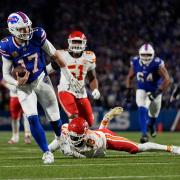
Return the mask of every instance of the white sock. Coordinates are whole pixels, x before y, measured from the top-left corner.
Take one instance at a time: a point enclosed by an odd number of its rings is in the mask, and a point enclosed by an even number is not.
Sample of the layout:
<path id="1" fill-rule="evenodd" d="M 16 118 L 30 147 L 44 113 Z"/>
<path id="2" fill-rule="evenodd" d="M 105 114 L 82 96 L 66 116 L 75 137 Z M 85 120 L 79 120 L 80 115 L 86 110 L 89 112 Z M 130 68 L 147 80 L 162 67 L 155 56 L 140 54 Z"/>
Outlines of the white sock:
<path id="1" fill-rule="evenodd" d="M 18 120 L 13 120 L 11 121 L 12 131 L 12 138 L 11 139 L 17 142 L 19 141 L 19 135 L 20 121 Z"/>
<path id="2" fill-rule="evenodd" d="M 104 129 L 108 127 L 109 121 L 105 119 L 104 118 L 101 122 L 100 127 L 99 125 L 99 129 Z"/>
<path id="3" fill-rule="evenodd" d="M 171 152 L 172 150 L 172 146 L 163 145 L 155 143 L 149 142 L 142 144 L 138 144 L 139 150 L 140 151 L 164 151 Z"/>
<path id="4" fill-rule="evenodd" d="M 23 112 L 23 116 L 24 128 L 24 133 L 25 137 L 30 136 L 31 136 L 30 127 L 29 122 L 25 114 Z"/>

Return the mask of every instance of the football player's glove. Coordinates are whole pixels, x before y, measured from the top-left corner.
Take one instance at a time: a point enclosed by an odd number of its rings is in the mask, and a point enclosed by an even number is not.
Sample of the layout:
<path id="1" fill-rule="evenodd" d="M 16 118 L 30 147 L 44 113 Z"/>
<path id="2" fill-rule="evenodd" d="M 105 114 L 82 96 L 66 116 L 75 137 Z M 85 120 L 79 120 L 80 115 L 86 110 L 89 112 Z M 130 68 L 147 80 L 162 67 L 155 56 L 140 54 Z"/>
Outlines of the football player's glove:
<path id="1" fill-rule="evenodd" d="M 93 99 L 98 100 L 100 97 L 100 93 L 98 89 L 94 89 L 92 92 Z"/>
<path id="2" fill-rule="evenodd" d="M 151 101 L 155 101 L 153 100 L 157 98 L 156 97 L 161 94 L 162 94 L 162 90 L 160 89 L 158 89 L 154 92 L 148 92 L 148 97 Z"/>

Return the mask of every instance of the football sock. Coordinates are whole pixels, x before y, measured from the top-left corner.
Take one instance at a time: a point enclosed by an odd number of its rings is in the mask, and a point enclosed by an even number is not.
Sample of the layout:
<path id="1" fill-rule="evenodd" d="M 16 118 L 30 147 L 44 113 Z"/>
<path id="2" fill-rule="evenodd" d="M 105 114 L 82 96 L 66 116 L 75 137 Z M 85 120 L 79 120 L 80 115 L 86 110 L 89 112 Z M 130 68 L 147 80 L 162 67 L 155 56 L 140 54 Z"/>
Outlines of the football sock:
<path id="1" fill-rule="evenodd" d="M 150 142 L 149 142 L 142 144 L 138 144 L 139 150 L 140 151 L 154 151 L 152 150 L 156 151 L 160 150 L 159 151 L 161 150 L 162 151 L 172 152 L 172 146 L 163 145 Z"/>
<path id="2" fill-rule="evenodd" d="M 50 123 L 52 128 L 54 131 L 56 136 L 59 137 L 60 137 L 61 133 L 61 129 L 62 123 L 61 119 L 60 119 L 56 121 L 51 121 Z"/>
<path id="3" fill-rule="evenodd" d="M 139 112 L 139 121 L 142 134 L 145 135 L 147 134 L 147 108 L 143 107 L 140 107 L 138 108 Z"/>
<path id="4" fill-rule="evenodd" d="M 25 114 L 23 114 L 24 128 L 24 136 L 27 137 L 27 136 L 31 136 L 30 127 L 29 122 Z"/>
<path id="5" fill-rule="evenodd" d="M 43 152 L 49 151 L 48 150 L 48 146 L 45 133 L 43 129 L 41 123 L 40 125 L 40 120 L 38 116 L 36 115 L 32 115 L 34 116 L 29 116 L 28 118 L 30 126 L 32 136 L 33 136 L 36 142 L 39 146 Z"/>
<path id="6" fill-rule="evenodd" d="M 100 127 L 99 125 L 99 129 L 103 129 L 108 127 L 109 121 L 105 119 L 104 118 L 101 122 Z"/>
<path id="7" fill-rule="evenodd" d="M 149 122 L 151 126 L 155 127 L 156 119 L 156 118 L 149 117 L 150 121 L 151 122 Z"/>
<path id="8" fill-rule="evenodd" d="M 19 119 L 17 120 L 13 120 L 11 121 L 12 131 L 12 140 L 14 140 L 16 142 L 20 141 L 19 140 L 19 133 L 20 123 Z"/>

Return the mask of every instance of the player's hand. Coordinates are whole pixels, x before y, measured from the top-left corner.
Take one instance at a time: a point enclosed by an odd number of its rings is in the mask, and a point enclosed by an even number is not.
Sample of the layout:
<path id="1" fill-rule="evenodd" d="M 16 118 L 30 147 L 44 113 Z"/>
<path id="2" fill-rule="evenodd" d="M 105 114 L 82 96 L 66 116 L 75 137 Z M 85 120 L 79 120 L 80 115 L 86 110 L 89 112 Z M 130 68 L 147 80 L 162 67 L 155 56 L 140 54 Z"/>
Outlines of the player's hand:
<path id="1" fill-rule="evenodd" d="M 154 101 L 154 98 L 155 100 L 157 96 L 161 94 L 162 94 L 162 90 L 160 89 L 158 89 L 154 92 L 149 92 L 147 93 L 148 97 L 150 100 L 150 101 Z"/>
<path id="2" fill-rule="evenodd" d="M 98 89 L 94 89 L 92 92 L 93 99 L 98 100 L 100 97 L 100 93 Z"/>
<path id="3" fill-rule="evenodd" d="M 83 86 L 79 80 L 78 82 L 78 78 L 77 80 L 73 75 L 70 77 L 70 83 L 72 90 L 73 88 L 75 92 L 81 92 L 83 87 Z"/>
<path id="4" fill-rule="evenodd" d="M 25 77 L 19 77 L 18 72 L 16 72 L 17 82 L 18 80 L 18 86 L 22 86 L 22 85 L 26 84 L 26 83 L 28 80 L 30 74 L 29 71 L 26 71 L 25 75 L 23 76 Z"/>
<path id="5" fill-rule="evenodd" d="M 126 101 L 129 102 L 131 101 L 132 90 L 134 89 L 130 88 L 127 88 L 126 95 Z"/>

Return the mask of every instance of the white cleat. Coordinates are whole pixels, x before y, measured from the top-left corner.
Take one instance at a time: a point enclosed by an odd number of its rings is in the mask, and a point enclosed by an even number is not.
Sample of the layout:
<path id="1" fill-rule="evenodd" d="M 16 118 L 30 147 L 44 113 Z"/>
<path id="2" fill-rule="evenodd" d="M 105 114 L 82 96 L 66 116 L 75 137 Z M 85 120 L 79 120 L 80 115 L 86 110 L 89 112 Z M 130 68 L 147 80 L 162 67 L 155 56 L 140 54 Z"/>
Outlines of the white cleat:
<path id="1" fill-rule="evenodd" d="M 119 115 L 123 112 L 123 108 L 121 107 L 116 107 L 112 109 L 107 113 L 105 115 L 103 118 L 105 121 L 105 119 L 109 121 L 115 117 L 115 116 Z"/>
<path id="2" fill-rule="evenodd" d="M 49 151 L 48 151 L 44 153 L 42 159 L 44 164 L 49 164 L 54 163 L 54 157 L 53 153 L 52 153 Z"/>
<path id="3" fill-rule="evenodd" d="M 49 151 L 53 152 L 59 149 L 60 149 L 60 140 L 55 138 L 48 146 Z"/>
<path id="4" fill-rule="evenodd" d="M 176 146 L 172 146 L 172 153 L 175 154 L 180 155 L 180 147 Z"/>

